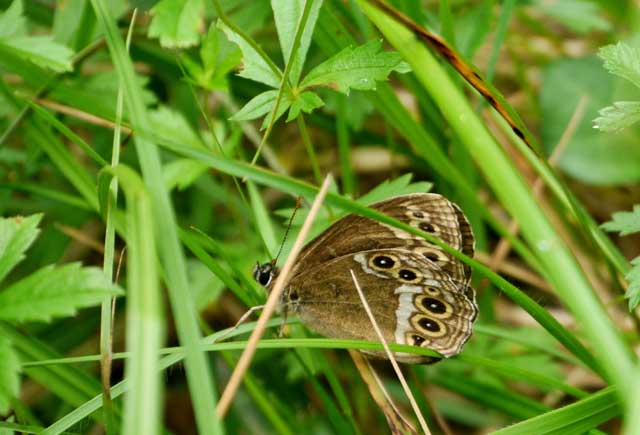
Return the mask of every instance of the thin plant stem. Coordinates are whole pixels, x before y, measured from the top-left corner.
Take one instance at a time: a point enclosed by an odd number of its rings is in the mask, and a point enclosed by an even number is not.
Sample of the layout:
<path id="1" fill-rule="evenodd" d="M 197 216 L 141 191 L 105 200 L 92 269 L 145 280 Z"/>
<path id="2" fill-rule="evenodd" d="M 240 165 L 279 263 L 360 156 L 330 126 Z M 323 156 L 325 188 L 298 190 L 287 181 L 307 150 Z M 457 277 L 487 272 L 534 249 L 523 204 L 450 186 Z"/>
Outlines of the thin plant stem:
<path id="1" fill-rule="evenodd" d="M 237 390 L 256 350 L 256 346 L 265 330 L 267 322 L 273 313 L 280 300 L 289 276 L 295 261 L 302 249 L 303 244 L 306 237 L 309 232 L 317 214 L 327 193 L 332 180 L 331 174 L 328 174 L 323 183 L 312 205 L 308 215 L 294 243 L 289 256 L 276 280 L 273 288 L 268 298 L 263 311 L 258 320 L 256 327 L 248 339 L 247 345 L 242 354 L 218 403 L 216 410 L 217 415 L 221 418 L 225 415 L 229 408 Z"/>
<path id="2" fill-rule="evenodd" d="M 111 384 L 113 320 L 115 303 L 115 297 L 106 297 L 101 305 L 100 345 L 101 361 L 100 365 L 106 434 L 116 434 L 111 393 Z M 107 278 L 111 281 L 113 277 L 115 242 L 115 234 L 114 211 L 117 207 L 118 187 L 117 177 L 111 180 L 109 187 L 109 195 L 106 208 L 106 225 L 103 264 L 103 270 Z M 120 156 L 121 130 L 122 115 L 124 103 L 122 84 L 118 90 L 116 105 L 116 114 L 112 147 L 111 167 L 115 168 L 119 164 Z M 125 44 L 127 52 L 130 46 L 132 34 L 138 10 L 134 8 L 129 27 Z"/>
<path id="3" fill-rule="evenodd" d="M 297 118 L 297 122 L 301 136 L 301 139 L 307 151 L 316 182 L 319 185 L 322 181 L 322 175 L 321 171 L 316 154 L 307 129 L 303 114 L 301 113 Z"/>
<path id="4" fill-rule="evenodd" d="M 382 344 L 389 359 L 407 397 L 423 431 L 426 435 L 431 435 L 430 431 L 419 407 L 394 356 L 390 349 L 372 312 L 355 274 L 351 268 L 350 271 L 351 275 L 355 287 L 361 300 L 365 310 L 379 339 Z"/>
<path id="5" fill-rule="evenodd" d="M 296 32 L 290 54 L 284 70 L 275 103 L 270 115 L 270 121 L 260 144 L 251 162 L 252 166 L 255 164 L 259 156 L 263 145 L 269 137 L 275 123 L 279 106 L 285 94 L 291 90 L 288 81 L 288 77 L 294 62 L 293 60 L 299 47 L 301 38 L 304 31 L 305 25 L 311 11 L 314 1 L 315 0 L 306 0 L 303 12 L 297 27 Z"/>

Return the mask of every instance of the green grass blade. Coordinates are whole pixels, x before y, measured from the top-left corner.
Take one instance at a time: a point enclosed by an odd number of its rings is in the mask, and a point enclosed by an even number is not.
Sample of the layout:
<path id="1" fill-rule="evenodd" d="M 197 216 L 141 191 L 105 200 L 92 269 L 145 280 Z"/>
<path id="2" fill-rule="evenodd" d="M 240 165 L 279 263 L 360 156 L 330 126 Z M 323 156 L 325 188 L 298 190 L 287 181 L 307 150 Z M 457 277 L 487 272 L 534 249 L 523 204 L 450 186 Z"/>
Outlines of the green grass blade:
<path id="1" fill-rule="evenodd" d="M 43 435 L 59 434 L 81 421 L 83 419 L 92 414 L 102 406 L 102 395 L 98 394 L 58 420 L 44 431 Z M 160 370 L 164 370 L 183 360 L 185 356 L 185 352 L 181 349 L 177 349 L 174 353 L 165 357 L 160 360 Z M 130 383 L 128 379 L 125 379 L 112 387 L 111 391 L 113 399 L 117 398 L 130 388 Z M 238 335 L 246 333 L 255 327 L 255 323 L 252 323 L 239 326 L 235 331 L 226 336 L 229 338 Z M 203 339 L 200 344 L 212 343 L 226 331 L 222 331 L 211 335 Z M 280 319 L 273 319 L 268 322 L 268 327 L 280 326 Z M 114 358 L 119 356 L 114 353 Z"/>
<path id="2" fill-rule="evenodd" d="M 572 255 L 543 213 L 531 192 L 504 153 L 487 131 L 482 122 L 470 108 L 469 104 L 428 49 L 407 29 L 364 1 L 359 1 L 360 6 L 390 42 L 413 68 L 415 74 L 425 88 L 432 96 L 458 136 L 471 153 L 498 198 L 520 225 L 523 235 L 535 252 L 549 279 L 560 296 L 579 321 L 597 351 L 596 355 L 609 381 L 618 384 L 618 392 L 623 402 L 627 403 L 631 392 L 626 382 L 633 376 L 633 359 L 629 350 L 618 334 L 586 278 Z"/>
<path id="3" fill-rule="evenodd" d="M 157 434 L 161 426 L 160 412 L 163 395 L 163 390 L 159 375 L 159 350 L 163 341 L 165 320 L 163 314 L 162 295 L 160 291 L 153 231 L 153 215 L 148 194 L 144 185 L 136 173 L 125 166 L 117 166 L 108 170 L 118 177 L 127 198 L 127 226 L 129 233 L 127 259 L 128 263 L 127 284 L 127 328 L 126 333 L 127 347 L 131 355 L 125 368 L 125 376 L 131 381 L 131 388 L 124 398 L 124 412 L 122 433 L 126 435 L 145 434 Z"/>
<path id="4" fill-rule="evenodd" d="M 459 190 L 460 194 L 468 203 L 473 204 L 480 211 L 482 216 L 502 237 L 506 238 L 525 261 L 538 270 L 539 268 L 537 259 L 526 245 L 519 239 L 511 234 L 506 227 L 495 218 L 485 204 L 480 201 L 477 195 L 477 189 L 469 183 L 456 166 L 452 164 L 435 139 L 412 115 L 402 104 L 392 87 L 388 83 L 378 82 L 376 92 L 371 92 L 366 94 L 379 112 L 394 129 L 409 142 L 415 152 L 432 168 L 434 172 Z M 350 32 L 340 24 L 339 20 L 330 8 L 325 5 L 320 14 L 315 37 L 317 43 L 327 55 L 332 55 L 349 45 L 355 44 L 356 40 L 350 36 Z"/>
<path id="5" fill-rule="evenodd" d="M 582 434 L 618 415 L 620 411 L 616 397 L 615 389 L 610 387 L 568 406 L 534 417 L 509 427 L 493 432 L 492 435 L 518 435 L 525 434 L 548 435 L 577 435 Z"/>
<path id="6" fill-rule="evenodd" d="M 484 404 L 483 406 L 501 411 L 508 415 L 522 419 L 531 418 L 550 410 L 546 406 L 526 396 L 505 388 L 498 387 L 470 378 L 465 379 L 465 383 L 451 377 L 442 376 L 444 377 L 435 377 L 430 381 L 434 384 L 461 395 L 475 402 Z M 525 431 L 520 434 L 530 434 Z"/>
<path id="7" fill-rule="evenodd" d="M 168 193 L 164 188 L 160 157 L 156 145 L 146 138 L 151 137 L 152 127 L 147 115 L 139 85 L 135 80 L 133 67 L 115 23 L 104 0 L 91 0 L 99 24 L 103 31 L 114 65 L 122 84 L 132 126 L 136 132 L 135 144 L 145 183 L 149 192 L 156 224 L 157 244 L 167 283 L 179 338 L 187 350 L 185 363 L 187 377 L 199 433 L 217 434 L 222 432 L 222 426 L 213 409 L 217 401 L 211 372 L 205 355 L 198 347 L 201 336 L 196 319 L 197 315 L 194 302 L 189 291 L 184 254 L 178 238 L 176 219 Z"/>
<path id="8" fill-rule="evenodd" d="M 387 216 L 369 209 L 356 202 L 329 192 L 326 199 L 327 204 L 337 206 L 347 211 L 389 224 L 425 238 L 431 242 L 440 246 L 452 255 L 466 263 L 487 278 L 533 317 L 572 353 L 582 360 L 588 366 L 598 373 L 600 369 L 588 350 L 581 344 L 579 340 L 537 303 L 510 283 L 480 263 L 471 259 L 443 244 L 438 240 L 419 230 Z M 308 184 L 295 179 L 278 175 L 264 169 L 233 160 L 181 146 L 166 145 L 172 150 L 186 156 L 197 159 L 215 169 L 239 177 L 245 177 L 250 180 L 296 195 L 306 197 L 311 196 L 317 192 L 317 188 Z"/>

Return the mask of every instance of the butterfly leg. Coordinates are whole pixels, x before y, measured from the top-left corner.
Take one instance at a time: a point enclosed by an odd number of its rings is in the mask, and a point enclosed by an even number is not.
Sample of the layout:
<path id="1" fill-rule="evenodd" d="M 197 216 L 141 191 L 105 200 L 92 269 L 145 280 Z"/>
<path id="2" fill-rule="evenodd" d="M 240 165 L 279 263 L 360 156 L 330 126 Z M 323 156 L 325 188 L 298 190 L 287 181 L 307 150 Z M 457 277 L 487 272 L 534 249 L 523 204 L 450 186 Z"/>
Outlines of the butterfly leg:
<path id="1" fill-rule="evenodd" d="M 289 304 L 285 302 L 282 306 L 282 310 L 281 323 L 280 325 L 278 337 L 282 338 L 284 334 L 284 328 L 286 324 L 287 321 Z"/>
<path id="2" fill-rule="evenodd" d="M 230 333 L 234 331 L 243 323 L 247 320 L 247 318 L 255 312 L 263 309 L 265 305 L 259 305 L 250 308 L 245 312 L 232 328 L 230 328 L 223 334 L 214 341 L 218 342 L 223 341 Z"/>

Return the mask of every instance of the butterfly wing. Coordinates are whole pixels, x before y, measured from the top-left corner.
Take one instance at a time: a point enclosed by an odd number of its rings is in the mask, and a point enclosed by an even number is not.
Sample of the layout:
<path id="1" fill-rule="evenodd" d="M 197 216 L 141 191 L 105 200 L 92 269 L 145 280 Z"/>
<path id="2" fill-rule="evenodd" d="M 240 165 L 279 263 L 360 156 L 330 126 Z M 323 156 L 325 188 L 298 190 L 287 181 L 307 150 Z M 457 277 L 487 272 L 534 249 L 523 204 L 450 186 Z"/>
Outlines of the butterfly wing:
<path id="1" fill-rule="evenodd" d="M 333 259 L 352 253 L 363 251 L 390 248 L 403 248 L 417 252 L 446 272 L 457 286 L 464 290 L 468 285 L 471 273 L 469 267 L 435 245 L 422 238 L 395 227 L 356 215 L 350 214 L 337 221 L 324 232 L 305 246 L 298 259 L 294 274 L 301 273 Z M 470 225 L 459 207 L 441 195 L 430 193 L 420 193 L 399 196 L 371 205 L 370 208 L 381 212 L 437 237 L 445 243 L 469 256 L 474 256 L 474 239 Z"/>
<path id="2" fill-rule="evenodd" d="M 402 248 L 386 248 L 360 251 L 331 259 L 295 276 L 288 284 L 286 296 L 293 309 L 307 325 L 321 334 L 333 337 L 378 341 L 355 288 L 349 270 L 353 270 L 387 342 L 413 345 L 433 349 L 445 356 L 457 355 L 470 335 L 473 322 L 478 314 L 473 292 L 461 292 L 447 273 L 417 252 Z M 404 362 L 428 362 L 431 358 L 402 353 L 395 356 Z M 370 352 L 378 356 L 385 356 L 380 352 Z"/>

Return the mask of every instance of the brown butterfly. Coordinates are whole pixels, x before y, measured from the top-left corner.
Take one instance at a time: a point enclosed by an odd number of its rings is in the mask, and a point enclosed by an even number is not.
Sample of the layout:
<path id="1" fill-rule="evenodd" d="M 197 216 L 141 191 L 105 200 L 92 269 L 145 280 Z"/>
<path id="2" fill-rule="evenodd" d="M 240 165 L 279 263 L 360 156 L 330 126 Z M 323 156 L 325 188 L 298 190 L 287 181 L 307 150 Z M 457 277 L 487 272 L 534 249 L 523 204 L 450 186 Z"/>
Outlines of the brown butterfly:
<path id="1" fill-rule="evenodd" d="M 328 337 L 379 341 L 359 298 L 350 274 L 353 270 L 387 342 L 412 345 L 432 349 L 446 357 L 456 355 L 470 336 L 478 311 L 474 291 L 469 285 L 471 271 L 469 267 L 437 246 L 422 238 L 397 228 L 363 217 L 351 214 L 337 221 L 303 248 L 283 292 L 283 304 L 296 313 L 308 327 Z M 399 196 L 371 205 L 371 208 L 426 232 L 468 256 L 474 256 L 474 238 L 470 225 L 459 207 L 440 195 L 431 193 L 422 193 Z M 254 278 L 269 289 L 278 273 L 277 269 L 272 262 L 255 266 Z M 398 361 L 412 363 L 432 362 L 438 359 L 406 353 L 395 353 Z M 364 351 L 372 356 L 387 357 L 383 351 Z"/>

